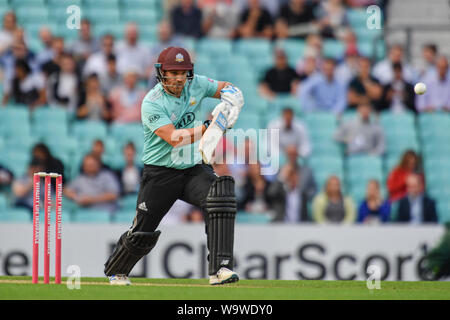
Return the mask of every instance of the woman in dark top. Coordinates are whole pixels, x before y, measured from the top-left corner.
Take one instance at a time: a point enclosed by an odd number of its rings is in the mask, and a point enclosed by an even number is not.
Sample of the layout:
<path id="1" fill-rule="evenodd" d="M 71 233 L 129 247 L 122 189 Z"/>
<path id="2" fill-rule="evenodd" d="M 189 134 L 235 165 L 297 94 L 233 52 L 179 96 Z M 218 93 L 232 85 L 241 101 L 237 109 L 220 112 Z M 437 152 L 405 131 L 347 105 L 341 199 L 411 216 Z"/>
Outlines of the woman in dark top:
<path id="1" fill-rule="evenodd" d="M 388 222 L 390 217 L 390 204 L 388 200 L 383 200 L 380 193 L 380 186 L 378 180 L 370 180 L 367 185 L 366 198 L 361 204 L 358 211 L 358 217 L 357 221 L 360 223 L 370 224 L 383 222 L 382 223 Z"/>

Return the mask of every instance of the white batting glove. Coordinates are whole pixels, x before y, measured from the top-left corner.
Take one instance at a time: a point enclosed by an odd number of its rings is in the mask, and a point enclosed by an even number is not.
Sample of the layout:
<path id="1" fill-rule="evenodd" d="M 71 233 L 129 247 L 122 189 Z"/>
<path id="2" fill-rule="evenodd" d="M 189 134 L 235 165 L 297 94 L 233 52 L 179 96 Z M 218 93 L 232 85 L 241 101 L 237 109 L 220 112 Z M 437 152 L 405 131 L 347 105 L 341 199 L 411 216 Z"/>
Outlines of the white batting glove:
<path id="1" fill-rule="evenodd" d="M 223 114 L 227 121 L 227 129 L 228 129 L 232 128 L 237 120 L 239 113 L 240 110 L 236 107 L 231 106 L 226 102 L 220 102 L 214 109 L 212 112 L 212 116 L 214 117 L 220 112 Z"/>
<path id="2" fill-rule="evenodd" d="M 243 95 L 240 89 L 232 85 L 226 85 L 221 91 L 221 101 L 227 102 L 230 106 L 237 107 L 240 111 L 244 104 L 244 100 Z"/>

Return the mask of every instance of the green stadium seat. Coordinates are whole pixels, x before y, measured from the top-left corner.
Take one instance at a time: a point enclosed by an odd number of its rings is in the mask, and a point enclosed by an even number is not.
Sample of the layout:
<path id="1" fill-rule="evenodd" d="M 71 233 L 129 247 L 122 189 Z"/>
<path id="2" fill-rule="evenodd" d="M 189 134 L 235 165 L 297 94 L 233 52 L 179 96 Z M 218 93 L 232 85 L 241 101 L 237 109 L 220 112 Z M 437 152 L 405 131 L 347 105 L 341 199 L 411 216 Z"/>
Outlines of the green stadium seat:
<path id="1" fill-rule="evenodd" d="M 127 195 L 122 197 L 119 201 L 119 205 L 121 209 L 122 210 L 126 210 L 134 212 L 136 209 L 137 198 L 137 194 L 132 194 L 134 195 Z"/>
<path id="2" fill-rule="evenodd" d="M 269 40 L 264 39 L 260 38 L 255 38 L 251 39 L 244 39 L 238 40 L 235 44 L 235 48 L 234 52 L 238 54 L 243 55 L 250 59 L 256 58 L 262 56 L 267 56 L 271 57 L 272 53 L 272 46 Z"/>
<path id="3" fill-rule="evenodd" d="M 2 212 L 0 210 L 0 220 L 3 224 L 5 222 L 18 223 L 31 223 L 32 221 L 32 214 L 27 209 L 21 208 L 8 208 L 7 210 Z"/>
<path id="4" fill-rule="evenodd" d="M 413 127 L 415 123 L 415 117 L 413 113 L 409 112 L 400 114 L 396 114 L 388 111 L 385 111 L 380 113 L 379 120 L 381 125 L 386 128 L 399 127 Z"/>
<path id="5" fill-rule="evenodd" d="M 108 223 L 112 221 L 111 215 L 110 212 L 106 211 L 91 209 L 79 209 L 74 212 L 72 222 L 83 223 Z"/>
<path id="6" fill-rule="evenodd" d="M 319 191 L 323 190 L 327 180 L 332 176 L 337 176 L 341 182 L 341 186 L 344 190 L 345 188 L 344 174 L 341 172 L 336 171 L 328 169 L 329 168 L 322 168 L 314 171 L 313 174 L 317 187 L 318 192 Z"/>
<path id="7" fill-rule="evenodd" d="M 337 143 L 328 138 L 326 139 L 312 139 L 312 155 L 315 156 L 321 156 L 340 157 L 342 154 L 342 147 Z"/>
<path id="8" fill-rule="evenodd" d="M 263 79 L 266 73 L 269 69 L 273 67 L 274 64 L 273 57 L 269 55 L 269 56 L 265 55 L 261 55 L 259 56 L 253 57 L 253 58 L 249 60 L 249 63 L 256 75 L 257 80 L 260 81 Z"/>
<path id="9" fill-rule="evenodd" d="M 111 7 L 105 8 L 91 7 L 93 8 L 83 8 L 82 12 L 83 16 L 83 18 L 87 18 L 88 19 L 94 24 L 105 23 L 112 24 L 117 22 L 117 23 L 121 21 L 121 18 L 119 9 Z"/>
<path id="10" fill-rule="evenodd" d="M 4 212 L 9 206 L 9 200 L 5 193 L 0 193 L 0 212 Z"/>
<path id="11" fill-rule="evenodd" d="M 197 44 L 197 52 L 203 54 L 209 55 L 215 61 L 219 61 L 225 57 L 232 55 L 233 50 L 232 49 L 232 42 L 229 40 L 203 38 L 203 39 L 199 40 Z"/>
<path id="12" fill-rule="evenodd" d="M 29 163 L 31 159 L 29 158 L 31 157 L 29 152 L 21 152 L 14 149 L 6 149 L 1 152 L 2 155 L 0 159 L 0 163 L 11 170 L 15 177 L 19 177 L 23 176 L 26 172 L 28 168 Z"/>
<path id="13" fill-rule="evenodd" d="M 102 9 L 115 7 L 118 8 L 119 6 L 119 0 L 83 0 L 83 5 L 90 8 L 100 8 Z"/>
<path id="14" fill-rule="evenodd" d="M 287 94 L 288 95 L 279 94 L 275 99 L 270 102 L 269 109 L 269 113 L 270 117 L 280 117 L 281 113 L 284 108 L 289 108 L 293 109 L 295 114 L 298 118 L 302 116 L 301 106 L 299 100 L 294 96 Z"/>
<path id="15" fill-rule="evenodd" d="M 154 8 L 156 9 L 159 5 L 159 0 L 121 0 L 119 4 L 123 7 L 129 7 L 137 9 L 145 9 Z"/>
<path id="16" fill-rule="evenodd" d="M 136 213 L 135 214 L 135 209 L 131 210 L 120 210 L 115 213 L 113 220 L 114 223 L 119 223 L 132 224 Z"/>
<path id="17" fill-rule="evenodd" d="M 276 48 L 280 48 L 284 50 L 288 58 L 289 63 L 293 68 L 297 64 L 298 60 L 304 56 L 304 52 L 306 45 L 304 40 L 296 39 L 286 39 L 284 40 L 280 40 L 276 42 L 275 47 Z"/>
<path id="18" fill-rule="evenodd" d="M 0 109 L 0 136 L 8 137 L 21 136 L 30 136 L 30 132 L 29 113 L 28 108 L 17 105 L 10 105 Z"/>
<path id="19" fill-rule="evenodd" d="M 138 9 L 130 7 L 128 7 L 133 9 L 127 9 L 122 12 L 122 21 L 140 23 L 151 24 L 156 26 L 157 21 L 158 23 L 158 17 L 159 19 L 157 12 L 151 8 L 148 9 L 150 10 Z"/>
<path id="20" fill-rule="evenodd" d="M 259 224 L 266 224 L 271 222 L 272 218 L 269 213 L 255 213 L 239 212 L 236 216 L 236 223 L 240 223 Z"/>
<path id="21" fill-rule="evenodd" d="M 366 25 L 364 27 L 352 29 L 355 34 L 358 40 L 359 41 L 357 42 L 362 41 L 370 43 L 373 43 L 373 41 L 378 39 L 382 39 L 383 31 L 382 29 L 368 29 Z"/>
<path id="22" fill-rule="evenodd" d="M 423 113 L 419 114 L 418 119 L 418 123 L 421 130 L 425 130 L 428 128 L 436 126 L 443 127 L 443 128 L 450 127 L 450 116 L 446 113 L 441 112 L 437 112 L 435 113 Z"/>
<path id="23" fill-rule="evenodd" d="M 337 40 L 328 39 L 323 41 L 323 53 L 324 57 L 332 58 L 335 59 L 339 59 L 343 57 L 344 55 L 345 47 L 343 43 L 341 41 Z"/>
<path id="24" fill-rule="evenodd" d="M 98 121 L 76 121 L 72 127 L 73 133 L 75 137 L 81 140 L 93 140 L 98 138 L 103 140 L 107 135 L 107 126 L 104 122 Z"/>
<path id="25" fill-rule="evenodd" d="M 439 222 L 443 224 L 448 223 L 450 222 L 450 200 L 447 199 L 447 201 L 441 201 L 437 202 L 437 210 L 438 218 Z"/>
<path id="26" fill-rule="evenodd" d="M 253 129 L 257 130 L 263 127 L 262 126 L 262 125 L 260 117 L 258 114 L 246 113 L 241 111 L 241 113 L 233 128 L 234 129 L 245 129 L 245 130 L 249 129 Z"/>
<path id="27" fill-rule="evenodd" d="M 64 9 L 72 5 L 82 6 L 82 0 L 47 0 L 48 6 L 50 8 L 58 7 L 60 8 L 64 8 Z"/>
<path id="28" fill-rule="evenodd" d="M 44 24 L 48 22 L 49 17 L 49 13 L 47 8 L 44 5 L 43 7 L 39 6 L 40 7 L 34 7 L 31 11 L 29 7 L 21 7 L 16 10 L 17 17 L 20 24 L 29 23 L 40 23 Z"/>
<path id="29" fill-rule="evenodd" d="M 118 22 L 114 23 L 110 23 L 107 21 L 101 23 L 97 23 L 94 28 L 93 27 L 95 36 L 100 37 L 104 36 L 105 34 L 109 34 L 113 35 L 115 39 L 121 39 L 124 37 L 125 27 L 123 23 Z"/>
<path id="30" fill-rule="evenodd" d="M 344 170 L 343 161 L 341 157 L 336 157 L 320 156 L 314 155 L 309 158 L 307 162 L 309 167 L 314 171 L 320 171 L 324 169 L 322 168 L 325 168 L 331 172 L 338 173 L 336 174 L 343 175 Z"/>
<path id="31" fill-rule="evenodd" d="M 259 96 L 255 96 L 253 95 L 246 98 L 245 99 L 244 106 L 245 110 L 252 112 L 254 111 L 260 114 L 262 114 L 266 113 L 269 109 L 269 102 Z"/>
<path id="32" fill-rule="evenodd" d="M 31 151 L 35 144 L 39 142 L 39 138 L 33 135 L 34 136 L 12 136 L 4 141 L 3 148 L 12 152 L 25 153 L 31 153 Z"/>
<path id="33" fill-rule="evenodd" d="M 347 9 L 346 13 L 346 17 L 349 23 L 352 28 L 357 28 L 366 27 L 367 25 L 367 20 L 369 16 L 365 9 Z"/>
<path id="34" fill-rule="evenodd" d="M 386 55 L 386 46 L 384 42 L 385 41 L 379 41 L 375 43 L 371 42 L 363 41 L 358 41 L 357 46 L 359 53 L 363 56 L 369 57 L 373 57 L 375 54 L 375 58 L 379 60 L 384 59 Z"/>
<path id="35" fill-rule="evenodd" d="M 39 8 L 46 7 L 46 0 L 10 0 L 10 2 L 11 6 L 17 10 L 17 9 L 22 8 L 26 8 L 34 10 L 35 8 Z"/>

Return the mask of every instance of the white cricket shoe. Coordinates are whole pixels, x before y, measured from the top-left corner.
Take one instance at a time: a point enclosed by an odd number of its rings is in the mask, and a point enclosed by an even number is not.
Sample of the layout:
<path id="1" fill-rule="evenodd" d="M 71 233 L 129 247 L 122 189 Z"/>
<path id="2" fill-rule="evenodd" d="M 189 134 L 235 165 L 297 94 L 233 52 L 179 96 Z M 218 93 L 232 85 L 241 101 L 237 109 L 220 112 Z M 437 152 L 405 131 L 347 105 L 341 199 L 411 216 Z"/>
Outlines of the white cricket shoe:
<path id="1" fill-rule="evenodd" d="M 131 285 L 131 283 L 129 279 L 126 275 L 120 274 L 117 275 L 109 276 L 109 281 L 111 285 Z"/>
<path id="2" fill-rule="evenodd" d="M 216 275 L 211 275 L 210 277 L 209 284 L 212 285 L 217 285 L 236 282 L 239 281 L 239 277 L 237 273 L 224 267 L 222 267 L 217 273 Z"/>

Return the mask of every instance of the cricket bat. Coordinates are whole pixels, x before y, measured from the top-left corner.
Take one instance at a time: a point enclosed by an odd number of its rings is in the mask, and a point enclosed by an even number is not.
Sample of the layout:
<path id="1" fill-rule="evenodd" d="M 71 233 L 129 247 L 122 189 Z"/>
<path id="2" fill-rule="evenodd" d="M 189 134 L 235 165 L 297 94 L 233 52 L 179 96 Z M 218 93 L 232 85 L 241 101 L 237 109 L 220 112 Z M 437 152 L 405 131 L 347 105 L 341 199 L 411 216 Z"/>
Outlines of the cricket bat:
<path id="1" fill-rule="evenodd" d="M 225 117 L 222 112 L 218 112 L 214 117 L 211 123 L 208 128 L 203 135 L 200 141 L 199 146 L 199 150 L 202 156 L 203 160 L 206 164 L 210 164 L 213 154 L 213 153 L 216 148 L 218 143 L 225 132 L 228 125 L 228 123 Z"/>

